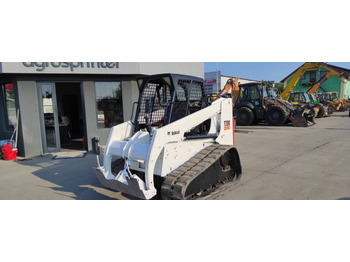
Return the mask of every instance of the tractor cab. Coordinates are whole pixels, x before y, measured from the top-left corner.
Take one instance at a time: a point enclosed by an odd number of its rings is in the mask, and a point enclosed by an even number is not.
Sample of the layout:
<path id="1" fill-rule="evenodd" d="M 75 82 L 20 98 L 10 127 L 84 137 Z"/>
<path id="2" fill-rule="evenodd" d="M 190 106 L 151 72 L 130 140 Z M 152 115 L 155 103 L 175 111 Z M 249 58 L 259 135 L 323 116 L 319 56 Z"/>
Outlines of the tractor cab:
<path id="1" fill-rule="evenodd" d="M 318 97 L 320 101 L 320 102 L 325 103 L 325 102 L 330 103 L 335 99 L 332 99 L 332 94 L 330 93 L 320 93 L 319 92 Z"/>
<path id="2" fill-rule="evenodd" d="M 264 97 L 267 97 L 268 95 L 267 91 L 265 86 L 259 83 L 249 83 L 247 84 L 243 84 L 239 86 L 240 88 L 240 94 L 241 94 L 238 100 L 238 103 L 244 103 L 242 102 L 251 103 L 254 107 L 259 106 L 263 106 L 264 104 Z"/>
<path id="3" fill-rule="evenodd" d="M 279 96 L 278 91 L 275 89 L 268 89 L 268 96 L 272 98 L 278 98 Z"/>
<path id="4" fill-rule="evenodd" d="M 237 102 L 235 102 L 234 111 L 234 115 L 236 116 L 238 125 L 250 125 L 253 123 L 257 123 L 264 119 L 265 115 L 265 100 L 268 96 L 268 94 L 265 86 L 260 83 L 248 83 L 246 84 L 239 85 L 239 96 Z"/>
<path id="5" fill-rule="evenodd" d="M 293 103 L 294 104 L 301 103 L 299 104 L 304 104 L 311 103 L 311 102 L 310 98 L 307 93 L 299 92 L 294 92 L 296 93 L 291 93 L 289 97 L 289 102 Z"/>
<path id="6" fill-rule="evenodd" d="M 311 102 L 314 103 L 320 103 L 320 101 L 318 97 L 315 95 L 317 94 L 311 93 L 308 94 L 309 97 Z"/>
<path id="7" fill-rule="evenodd" d="M 334 100 L 335 100 L 339 98 L 339 93 L 335 92 L 330 92 L 326 93 L 330 101 L 331 99 L 331 101 Z"/>

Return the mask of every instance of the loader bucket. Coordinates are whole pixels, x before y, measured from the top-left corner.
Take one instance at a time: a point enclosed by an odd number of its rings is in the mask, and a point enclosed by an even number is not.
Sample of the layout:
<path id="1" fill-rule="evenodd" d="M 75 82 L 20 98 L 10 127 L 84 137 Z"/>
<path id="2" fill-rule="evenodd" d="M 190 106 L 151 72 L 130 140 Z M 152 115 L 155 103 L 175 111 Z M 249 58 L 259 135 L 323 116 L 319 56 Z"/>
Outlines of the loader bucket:
<path id="1" fill-rule="evenodd" d="M 140 190 L 139 184 L 135 179 L 131 179 L 127 181 L 127 184 L 119 182 L 120 181 L 106 179 L 105 175 L 104 177 L 102 170 L 98 168 L 97 168 L 95 169 L 94 170 L 96 175 L 100 183 L 105 187 L 114 191 L 117 191 L 122 192 L 131 196 L 138 197 L 136 198 L 143 199 L 149 199 L 142 190 Z"/>
<path id="2" fill-rule="evenodd" d="M 302 108 L 302 110 L 295 110 L 293 119 L 291 121 L 294 126 L 299 127 L 307 127 L 311 126 L 315 124 L 314 116 L 315 115 L 309 112 L 305 112 Z"/>
<path id="3" fill-rule="evenodd" d="M 156 189 L 147 190 L 145 182 L 141 178 L 136 175 L 132 175 L 131 173 L 129 177 L 122 176 L 118 176 L 126 169 L 124 165 L 125 162 L 124 159 L 118 159 L 112 163 L 112 176 L 108 176 L 108 171 L 107 174 L 105 168 L 100 166 L 98 161 L 98 167 L 94 169 L 96 176 L 101 184 L 105 187 L 114 191 L 118 191 L 140 199 L 150 199 L 156 195 Z"/>
<path id="4" fill-rule="evenodd" d="M 137 197 L 141 199 L 146 199 L 146 198 L 143 193 L 139 189 L 138 184 L 135 180 L 130 180 L 127 185 L 124 184 L 116 180 L 110 180 L 106 179 L 102 172 L 98 168 L 94 169 L 96 175 L 101 184 L 105 187 L 113 190 L 125 193 L 129 195 Z"/>

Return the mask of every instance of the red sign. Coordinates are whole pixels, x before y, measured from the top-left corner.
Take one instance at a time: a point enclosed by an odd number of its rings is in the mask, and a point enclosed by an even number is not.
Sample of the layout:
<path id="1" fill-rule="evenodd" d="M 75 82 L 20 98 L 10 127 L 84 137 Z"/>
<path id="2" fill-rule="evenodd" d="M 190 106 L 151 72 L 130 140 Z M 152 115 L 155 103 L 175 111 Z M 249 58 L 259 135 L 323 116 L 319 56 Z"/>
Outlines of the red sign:
<path id="1" fill-rule="evenodd" d="M 215 79 L 208 79 L 210 80 L 205 80 L 205 84 L 212 84 L 217 82 L 217 80 Z"/>
<path id="2" fill-rule="evenodd" d="M 5 84 L 5 89 L 8 90 L 14 90 L 14 88 L 13 83 L 8 83 L 10 84 Z"/>

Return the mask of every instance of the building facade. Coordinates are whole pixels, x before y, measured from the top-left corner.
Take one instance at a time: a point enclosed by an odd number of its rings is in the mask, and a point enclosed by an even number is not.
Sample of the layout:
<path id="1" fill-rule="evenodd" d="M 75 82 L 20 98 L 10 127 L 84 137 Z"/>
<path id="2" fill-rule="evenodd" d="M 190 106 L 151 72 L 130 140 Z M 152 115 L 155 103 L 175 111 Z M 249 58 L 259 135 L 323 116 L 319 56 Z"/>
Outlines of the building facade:
<path id="1" fill-rule="evenodd" d="M 205 75 L 205 89 L 207 94 L 217 94 L 224 88 L 226 84 L 229 79 L 234 79 L 237 77 L 233 76 L 222 75 L 220 71 L 216 72 L 216 71 L 213 72 L 206 72 Z M 241 84 L 257 82 L 260 83 L 261 81 L 243 78 L 239 78 L 239 83 Z"/>
<path id="2" fill-rule="evenodd" d="M 350 98 L 350 80 L 349 82 L 350 70 L 348 69 L 339 67 L 328 64 L 327 67 L 322 67 L 319 69 L 307 70 L 298 82 L 293 91 L 298 92 L 305 92 L 309 89 L 330 71 L 328 68 L 335 71 L 344 74 L 340 77 L 335 76 L 331 76 L 328 80 L 321 85 L 317 91 L 318 92 L 338 92 L 340 97 L 346 99 Z M 285 88 L 298 69 L 298 68 L 289 75 L 280 81 L 284 84 Z"/>
<path id="3" fill-rule="evenodd" d="M 138 99 L 138 88 L 136 80 L 137 76 L 154 74 L 169 73 L 185 74 L 204 78 L 204 63 L 122 62 L 1 62 L 0 67 L 0 140 L 9 139 L 12 135 L 17 124 L 16 114 L 19 110 L 18 129 L 18 151 L 20 156 L 31 157 L 53 152 L 80 149 L 93 150 L 93 137 L 99 137 L 101 144 L 106 143 L 111 127 L 131 119 L 133 110 Z"/>

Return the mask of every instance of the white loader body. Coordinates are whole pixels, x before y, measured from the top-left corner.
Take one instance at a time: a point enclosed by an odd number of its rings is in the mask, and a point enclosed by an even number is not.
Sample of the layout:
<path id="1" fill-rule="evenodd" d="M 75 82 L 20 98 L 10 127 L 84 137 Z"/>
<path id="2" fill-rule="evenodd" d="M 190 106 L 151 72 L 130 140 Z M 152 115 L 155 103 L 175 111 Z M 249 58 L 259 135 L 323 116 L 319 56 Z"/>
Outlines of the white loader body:
<path id="1" fill-rule="evenodd" d="M 135 126 L 131 121 L 121 124 L 112 128 L 106 145 L 103 163 L 104 166 L 99 166 L 96 170 L 97 175 L 101 183 L 110 188 L 144 199 L 150 199 L 157 194 L 154 184 L 154 175 L 162 177 L 166 177 L 171 173 L 188 161 L 205 148 L 214 143 L 225 145 L 233 145 L 233 139 L 234 125 L 232 115 L 232 100 L 221 98 L 209 106 L 174 122 L 160 128 L 152 128 L 150 134 L 145 128 L 135 133 Z M 185 133 L 208 120 L 210 118 L 211 122 L 209 133 L 205 135 L 186 137 Z M 117 158 L 123 158 L 125 161 L 124 169 L 117 174 L 113 174 L 112 169 L 112 162 Z M 144 181 L 139 177 L 131 172 L 131 169 L 145 173 L 145 177 Z"/>

